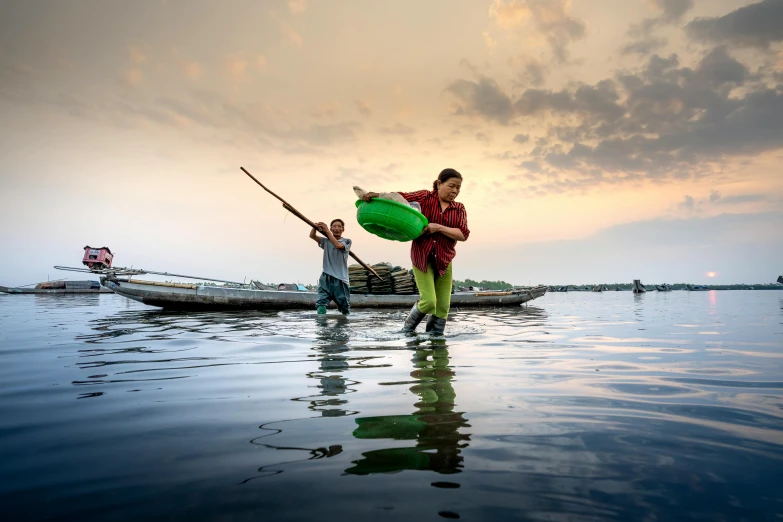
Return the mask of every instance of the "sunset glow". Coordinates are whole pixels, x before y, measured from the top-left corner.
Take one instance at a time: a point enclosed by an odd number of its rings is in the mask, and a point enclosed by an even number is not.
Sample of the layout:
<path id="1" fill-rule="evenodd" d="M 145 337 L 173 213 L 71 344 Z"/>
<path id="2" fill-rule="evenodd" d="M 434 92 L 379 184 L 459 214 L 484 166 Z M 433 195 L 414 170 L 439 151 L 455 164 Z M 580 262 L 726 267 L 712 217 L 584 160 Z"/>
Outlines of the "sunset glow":
<path id="1" fill-rule="evenodd" d="M 707 272 L 707 277 L 712 278 L 716 276 L 716 272 Z"/>

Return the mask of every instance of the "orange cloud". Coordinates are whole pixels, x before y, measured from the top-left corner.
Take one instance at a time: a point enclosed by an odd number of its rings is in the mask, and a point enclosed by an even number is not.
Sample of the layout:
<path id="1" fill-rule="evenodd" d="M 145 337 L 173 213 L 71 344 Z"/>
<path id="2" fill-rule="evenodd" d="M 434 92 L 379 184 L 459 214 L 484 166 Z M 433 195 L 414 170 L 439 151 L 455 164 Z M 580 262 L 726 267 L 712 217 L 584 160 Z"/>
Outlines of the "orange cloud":
<path id="1" fill-rule="evenodd" d="M 339 104 L 335 101 L 331 101 L 331 102 L 320 104 L 310 113 L 315 117 L 319 118 L 323 117 L 334 116 L 337 112 L 339 108 Z"/>
<path id="2" fill-rule="evenodd" d="M 299 14 L 303 13 L 306 9 L 306 5 L 305 0 L 290 0 L 288 5 L 290 10 L 292 14 Z"/>
<path id="3" fill-rule="evenodd" d="M 366 117 L 370 117 L 372 113 L 372 110 L 370 106 L 369 102 L 362 100 L 356 100 L 355 103 L 359 112 Z"/>
<path id="4" fill-rule="evenodd" d="M 143 63 L 147 62 L 147 56 L 137 47 L 133 46 L 129 46 L 128 49 L 129 56 L 131 61 L 136 64 Z"/>
<path id="5" fill-rule="evenodd" d="M 522 1 L 513 0 L 507 4 L 502 0 L 495 0 L 489 10 L 490 17 L 494 18 L 497 24 L 504 29 L 513 29 L 524 25 L 533 15 L 531 8 Z"/>
<path id="6" fill-rule="evenodd" d="M 192 80 L 198 80 L 200 77 L 202 72 L 202 68 L 199 63 L 195 62 L 190 62 L 185 65 L 185 71 L 187 76 Z"/>
<path id="7" fill-rule="evenodd" d="M 248 65 L 248 61 L 242 57 L 237 55 L 231 55 L 226 58 L 225 64 L 225 68 L 232 80 L 238 82 L 244 81 Z"/>
<path id="8" fill-rule="evenodd" d="M 485 31 L 485 32 L 481 33 L 484 38 L 486 44 L 488 48 L 493 48 L 497 46 L 497 41 L 493 39 L 489 33 Z"/>
<path id="9" fill-rule="evenodd" d="M 266 69 L 268 63 L 266 57 L 262 55 L 259 55 L 256 60 L 256 63 L 259 69 L 263 70 Z"/>
<path id="10" fill-rule="evenodd" d="M 143 81 L 144 75 L 142 71 L 138 69 L 131 68 L 124 71 L 122 76 L 123 82 L 127 85 L 132 87 L 136 87 L 140 85 Z"/>
<path id="11" fill-rule="evenodd" d="M 299 33 L 289 25 L 284 23 L 282 27 L 283 32 L 288 42 L 299 48 L 303 48 L 303 39 L 300 33 Z"/>

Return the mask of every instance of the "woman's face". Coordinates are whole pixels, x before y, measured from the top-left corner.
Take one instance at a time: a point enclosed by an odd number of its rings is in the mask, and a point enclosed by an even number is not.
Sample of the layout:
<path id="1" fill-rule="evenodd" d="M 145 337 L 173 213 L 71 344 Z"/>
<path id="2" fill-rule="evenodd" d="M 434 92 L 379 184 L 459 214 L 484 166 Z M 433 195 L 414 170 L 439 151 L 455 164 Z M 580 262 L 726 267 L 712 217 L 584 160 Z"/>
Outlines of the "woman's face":
<path id="1" fill-rule="evenodd" d="M 462 180 L 453 176 L 444 182 L 439 182 L 438 191 L 438 195 L 441 200 L 447 202 L 453 202 L 459 194 L 461 186 Z"/>

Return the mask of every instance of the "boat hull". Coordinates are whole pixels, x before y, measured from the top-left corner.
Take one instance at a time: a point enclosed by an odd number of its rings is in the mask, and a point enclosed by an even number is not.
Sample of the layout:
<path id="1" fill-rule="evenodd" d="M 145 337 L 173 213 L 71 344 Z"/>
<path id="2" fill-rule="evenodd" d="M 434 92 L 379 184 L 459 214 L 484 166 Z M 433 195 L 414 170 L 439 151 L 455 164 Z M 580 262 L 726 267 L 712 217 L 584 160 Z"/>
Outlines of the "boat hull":
<path id="1" fill-rule="evenodd" d="M 125 280 L 102 278 L 101 283 L 114 292 L 125 297 L 148 305 L 171 309 L 237 309 L 260 310 L 314 310 L 317 297 L 316 293 L 310 292 L 259 290 L 231 288 L 174 283 L 163 283 L 135 280 Z M 542 296 L 546 293 L 546 287 L 536 287 L 531 289 L 499 292 L 460 292 L 452 294 L 451 308 L 496 307 L 517 306 Z M 392 295 L 351 294 L 351 309 L 380 308 L 409 308 L 420 299 L 418 295 Z"/>

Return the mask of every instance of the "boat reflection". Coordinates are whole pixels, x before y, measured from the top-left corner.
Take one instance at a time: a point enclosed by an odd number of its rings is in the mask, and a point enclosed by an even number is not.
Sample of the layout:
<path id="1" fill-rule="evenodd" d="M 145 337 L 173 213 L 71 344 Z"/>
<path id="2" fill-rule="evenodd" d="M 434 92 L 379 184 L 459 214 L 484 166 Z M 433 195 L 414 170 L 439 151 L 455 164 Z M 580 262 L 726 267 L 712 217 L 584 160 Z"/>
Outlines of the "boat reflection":
<path id="1" fill-rule="evenodd" d="M 418 399 L 414 404 L 415 411 L 408 415 L 361 417 L 356 419 L 357 426 L 352 435 L 358 439 L 389 439 L 397 441 L 415 441 L 415 445 L 379 449 L 362 453 L 362 459 L 353 462 L 353 466 L 344 471 L 349 474 L 361 475 L 396 472 L 406 470 L 428 470 L 444 474 L 460 473 L 464 466 L 462 449 L 468 446 L 470 435 L 459 431 L 470 426 L 461 412 L 454 411 L 456 394 L 452 382 L 456 374 L 450 365 L 449 353 L 445 341 L 441 341 L 443 345 L 416 349 L 412 358 L 413 370 L 410 374 L 416 381 L 409 389 Z M 436 482 L 435 487 L 459 487 L 454 483 Z"/>

